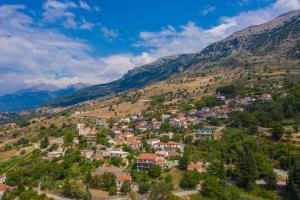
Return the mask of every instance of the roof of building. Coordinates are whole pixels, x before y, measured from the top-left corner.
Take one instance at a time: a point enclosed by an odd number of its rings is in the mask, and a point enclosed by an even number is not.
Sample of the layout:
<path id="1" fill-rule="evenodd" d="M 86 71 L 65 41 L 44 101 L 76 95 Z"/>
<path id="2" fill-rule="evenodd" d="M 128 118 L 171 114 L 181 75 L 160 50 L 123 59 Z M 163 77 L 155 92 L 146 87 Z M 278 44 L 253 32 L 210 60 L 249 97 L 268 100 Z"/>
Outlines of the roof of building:
<path id="1" fill-rule="evenodd" d="M 150 153 L 143 153 L 136 158 L 138 160 L 156 160 L 156 154 Z"/>
<path id="2" fill-rule="evenodd" d="M 4 184 L 0 184 L 0 191 L 7 191 L 5 190 L 9 189 L 9 186 L 8 186 Z"/>
<path id="3" fill-rule="evenodd" d="M 120 174 L 116 176 L 116 180 L 121 181 L 131 181 L 132 179 L 130 175 L 126 174 Z"/>
<path id="4" fill-rule="evenodd" d="M 166 144 L 175 145 L 177 145 L 180 144 L 174 141 L 170 141 Z"/>

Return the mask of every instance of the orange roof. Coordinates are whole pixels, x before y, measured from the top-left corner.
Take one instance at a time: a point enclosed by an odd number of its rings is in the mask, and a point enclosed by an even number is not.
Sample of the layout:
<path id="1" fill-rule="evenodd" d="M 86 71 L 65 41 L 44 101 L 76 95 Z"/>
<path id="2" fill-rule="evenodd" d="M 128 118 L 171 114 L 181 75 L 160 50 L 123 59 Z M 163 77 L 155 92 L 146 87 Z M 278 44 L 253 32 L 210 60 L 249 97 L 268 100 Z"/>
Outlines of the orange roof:
<path id="1" fill-rule="evenodd" d="M 4 191 L 10 188 L 8 187 L 10 186 L 8 186 L 4 184 L 0 184 L 0 191 Z"/>
<path id="2" fill-rule="evenodd" d="M 188 169 L 200 169 L 202 167 L 201 163 L 197 162 L 198 163 L 191 163 L 188 165 Z"/>
<path id="3" fill-rule="evenodd" d="M 169 152 L 168 155 L 170 157 L 174 157 L 178 156 L 178 153 L 176 152 Z"/>
<path id="4" fill-rule="evenodd" d="M 129 145 L 138 145 L 142 144 L 142 143 L 138 141 L 136 142 L 130 142 Z"/>
<path id="5" fill-rule="evenodd" d="M 131 181 L 132 180 L 131 176 L 130 176 L 126 174 L 119 174 L 121 175 L 117 175 L 116 178 L 118 181 Z"/>
<path id="6" fill-rule="evenodd" d="M 139 160 L 156 160 L 156 154 L 150 153 L 143 153 L 135 159 Z"/>
<path id="7" fill-rule="evenodd" d="M 170 141 L 166 144 L 177 145 L 178 143 L 174 141 Z"/>

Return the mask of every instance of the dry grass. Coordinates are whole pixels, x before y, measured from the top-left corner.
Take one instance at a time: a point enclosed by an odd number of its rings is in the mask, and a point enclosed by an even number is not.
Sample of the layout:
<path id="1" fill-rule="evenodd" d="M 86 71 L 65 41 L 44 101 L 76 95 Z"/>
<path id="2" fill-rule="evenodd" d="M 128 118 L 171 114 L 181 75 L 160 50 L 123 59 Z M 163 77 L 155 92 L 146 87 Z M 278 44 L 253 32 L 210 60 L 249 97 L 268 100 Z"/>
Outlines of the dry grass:
<path id="1" fill-rule="evenodd" d="M 21 151 L 24 150 L 25 150 L 26 154 L 27 153 L 31 152 L 36 149 L 34 146 L 27 146 L 29 147 L 25 147 L 18 150 L 16 149 L 11 150 L 3 152 L 0 153 L 0 161 L 8 160 L 9 159 L 16 156 L 20 156 Z"/>

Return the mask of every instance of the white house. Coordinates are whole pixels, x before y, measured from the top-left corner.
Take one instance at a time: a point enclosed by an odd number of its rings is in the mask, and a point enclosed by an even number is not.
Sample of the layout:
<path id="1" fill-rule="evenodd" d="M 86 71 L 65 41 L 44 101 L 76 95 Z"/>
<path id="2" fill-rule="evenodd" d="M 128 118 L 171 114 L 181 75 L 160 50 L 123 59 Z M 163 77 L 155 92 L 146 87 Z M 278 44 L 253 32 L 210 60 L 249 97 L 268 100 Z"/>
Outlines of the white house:
<path id="1" fill-rule="evenodd" d="M 87 158 L 88 159 L 92 159 L 94 155 L 94 151 L 92 150 L 81 150 L 80 152 L 81 156 Z"/>
<path id="2" fill-rule="evenodd" d="M 0 175 L 0 184 L 4 184 L 6 180 L 6 175 L 4 174 L 2 175 Z"/>
<path id="3" fill-rule="evenodd" d="M 153 147 L 153 145 L 159 142 L 160 142 L 160 140 L 156 138 L 152 138 L 154 139 L 149 139 L 147 142 L 147 144 Z"/>

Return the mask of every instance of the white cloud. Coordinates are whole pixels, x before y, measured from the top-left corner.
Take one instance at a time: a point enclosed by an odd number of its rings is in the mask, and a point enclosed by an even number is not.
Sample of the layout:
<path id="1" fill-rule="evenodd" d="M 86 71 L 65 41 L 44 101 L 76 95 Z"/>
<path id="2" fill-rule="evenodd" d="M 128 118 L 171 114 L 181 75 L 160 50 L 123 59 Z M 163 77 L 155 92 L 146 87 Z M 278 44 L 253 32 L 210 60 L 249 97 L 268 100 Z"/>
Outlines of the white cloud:
<path id="1" fill-rule="evenodd" d="M 118 37 L 118 31 L 115 29 L 110 29 L 106 27 L 101 27 L 101 28 L 100 30 L 103 36 L 108 39 L 113 39 Z"/>
<path id="2" fill-rule="evenodd" d="M 93 57 L 89 55 L 92 49 L 88 44 L 82 41 L 70 38 L 56 31 L 44 30 L 34 26 L 34 20 L 23 13 L 24 6 L 19 5 L 15 6 L 0 6 L 0 94 L 41 83 L 50 83 L 59 86 L 64 86 L 80 82 L 96 84 L 97 83 L 104 83 L 121 77 L 127 70 L 150 61 L 146 54 L 136 56 L 129 54 L 114 55 L 106 57 Z"/>
<path id="3" fill-rule="evenodd" d="M 46 11 L 43 14 L 43 18 L 45 22 L 49 23 L 53 23 L 60 22 L 65 28 L 78 29 L 90 30 L 96 25 L 94 24 L 85 20 L 81 23 L 76 20 L 76 14 L 74 13 L 74 9 L 78 9 L 91 10 L 90 6 L 84 1 L 82 0 L 79 1 L 79 5 L 71 1 L 48 0 L 47 0 L 43 5 L 43 9 Z"/>
<path id="4" fill-rule="evenodd" d="M 204 16 L 208 15 L 210 13 L 214 12 L 216 9 L 216 7 L 211 5 L 207 5 L 201 10 L 200 14 Z"/>
<path id="5" fill-rule="evenodd" d="M 82 0 L 80 0 L 79 3 L 80 7 L 86 10 L 90 10 L 91 9 L 87 2 L 86 2 Z"/>

